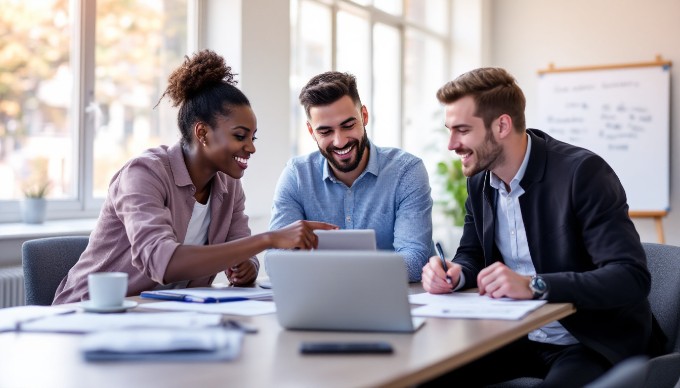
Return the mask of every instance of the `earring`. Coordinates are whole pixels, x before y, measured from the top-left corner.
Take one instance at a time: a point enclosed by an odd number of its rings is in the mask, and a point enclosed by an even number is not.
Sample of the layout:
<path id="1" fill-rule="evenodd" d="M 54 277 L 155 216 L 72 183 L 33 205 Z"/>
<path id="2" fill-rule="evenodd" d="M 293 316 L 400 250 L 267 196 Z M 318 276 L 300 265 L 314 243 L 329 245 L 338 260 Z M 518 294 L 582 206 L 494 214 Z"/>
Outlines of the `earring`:
<path id="1" fill-rule="evenodd" d="M 202 137 L 201 139 L 201 143 L 202 143 L 204 147 L 207 146 L 206 140 L 205 137 Z"/>

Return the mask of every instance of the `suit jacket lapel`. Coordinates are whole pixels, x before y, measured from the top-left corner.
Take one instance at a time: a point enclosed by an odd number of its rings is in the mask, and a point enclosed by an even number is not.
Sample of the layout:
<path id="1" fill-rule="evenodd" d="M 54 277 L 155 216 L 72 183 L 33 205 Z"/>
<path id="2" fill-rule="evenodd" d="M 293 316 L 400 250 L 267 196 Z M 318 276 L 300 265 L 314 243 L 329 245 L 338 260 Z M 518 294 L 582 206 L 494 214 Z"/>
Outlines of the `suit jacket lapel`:
<path id="1" fill-rule="evenodd" d="M 484 197 L 483 212 L 483 247 L 485 263 L 485 267 L 494 262 L 495 230 L 496 205 L 497 195 L 497 191 L 491 187 L 489 182 L 490 178 L 490 172 L 486 171 L 484 179 L 483 193 Z"/>
<path id="2" fill-rule="evenodd" d="M 527 129 L 527 133 L 531 136 L 532 143 L 532 147 L 528 165 L 523 178 L 520 183 L 525 192 L 519 199 L 524 224 L 531 256 L 535 268 L 538 273 L 544 272 L 543 264 L 543 260 L 538 260 L 539 256 L 534 248 L 539 244 L 540 231 L 538 229 L 537 220 L 540 215 L 532 213 L 526 210 L 530 208 L 529 203 L 535 203 L 541 199 L 535 198 L 538 194 L 536 189 L 532 190 L 532 187 L 543 179 L 545 173 L 547 160 L 547 149 L 545 137 L 538 137 L 543 132 L 536 133 L 534 129 Z"/>

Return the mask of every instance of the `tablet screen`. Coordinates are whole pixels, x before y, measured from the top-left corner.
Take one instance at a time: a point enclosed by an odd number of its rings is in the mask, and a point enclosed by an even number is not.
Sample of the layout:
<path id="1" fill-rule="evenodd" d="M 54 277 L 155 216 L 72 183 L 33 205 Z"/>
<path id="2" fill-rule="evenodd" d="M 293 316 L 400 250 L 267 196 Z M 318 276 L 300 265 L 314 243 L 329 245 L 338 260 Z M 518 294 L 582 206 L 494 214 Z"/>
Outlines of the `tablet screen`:
<path id="1" fill-rule="evenodd" d="M 318 247 L 319 250 L 376 250 L 376 244 L 375 231 L 371 229 L 342 229 L 338 230 L 315 230 L 319 240 Z"/>

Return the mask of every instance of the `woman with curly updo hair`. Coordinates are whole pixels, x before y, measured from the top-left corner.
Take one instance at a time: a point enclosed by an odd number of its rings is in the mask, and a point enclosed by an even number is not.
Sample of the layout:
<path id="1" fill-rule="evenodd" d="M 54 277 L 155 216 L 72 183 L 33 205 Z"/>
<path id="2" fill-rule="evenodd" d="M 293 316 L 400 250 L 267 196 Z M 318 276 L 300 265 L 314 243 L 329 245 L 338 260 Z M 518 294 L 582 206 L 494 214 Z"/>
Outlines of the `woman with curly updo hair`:
<path id="1" fill-rule="evenodd" d="M 89 273 L 119 271 L 128 273 L 128 296 L 137 295 L 143 291 L 158 289 L 209 286 L 218 272 L 225 271 L 230 282 L 235 285 L 253 284 L 260 266 L 255 254 L 267 249 L 308 249 L 316 247 L 317 239 L 313 229 L 336 229 L 334 225 L 317 222 L 298 221 L 283 229 L 251 236 L 247 217 L 244 213 L 245 197 L 240 181 L 256 148 L 257 121 L 248 99 L 235 85 L 234 75 L 221 56 L 210 50 L 203 50 L 186 59 L 169 77 L 169 84 L 161 99 L 167 96 L 174 106 L 179 106 L 178 119 L 181 140 L 174 145 L 152 148 L 125 164 L 112 178 L 106 200 L 86 250 L 58 287 L 53 304 L 60 304 L 88 299 L 87 278 Z"/>

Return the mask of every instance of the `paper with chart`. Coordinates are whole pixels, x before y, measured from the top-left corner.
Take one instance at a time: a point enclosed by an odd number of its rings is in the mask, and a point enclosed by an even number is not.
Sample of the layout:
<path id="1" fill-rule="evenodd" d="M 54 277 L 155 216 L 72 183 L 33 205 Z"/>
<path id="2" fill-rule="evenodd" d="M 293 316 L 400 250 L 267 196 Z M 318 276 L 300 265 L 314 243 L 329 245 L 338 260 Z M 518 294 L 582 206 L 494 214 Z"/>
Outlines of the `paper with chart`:
<path id="1" fill-rule="evenodd" d="M 533 300 L 515 300 L 507 298 L 495 299 L 475 293 L 462 293 L 440 294 L 421 293 L 408 296 L 410 303 L 423 305 L 412 310 L 412 315 L 426 317 L 453 318 L 486 319 L 518 320 L 543 305 L 547 301 Z"/>

